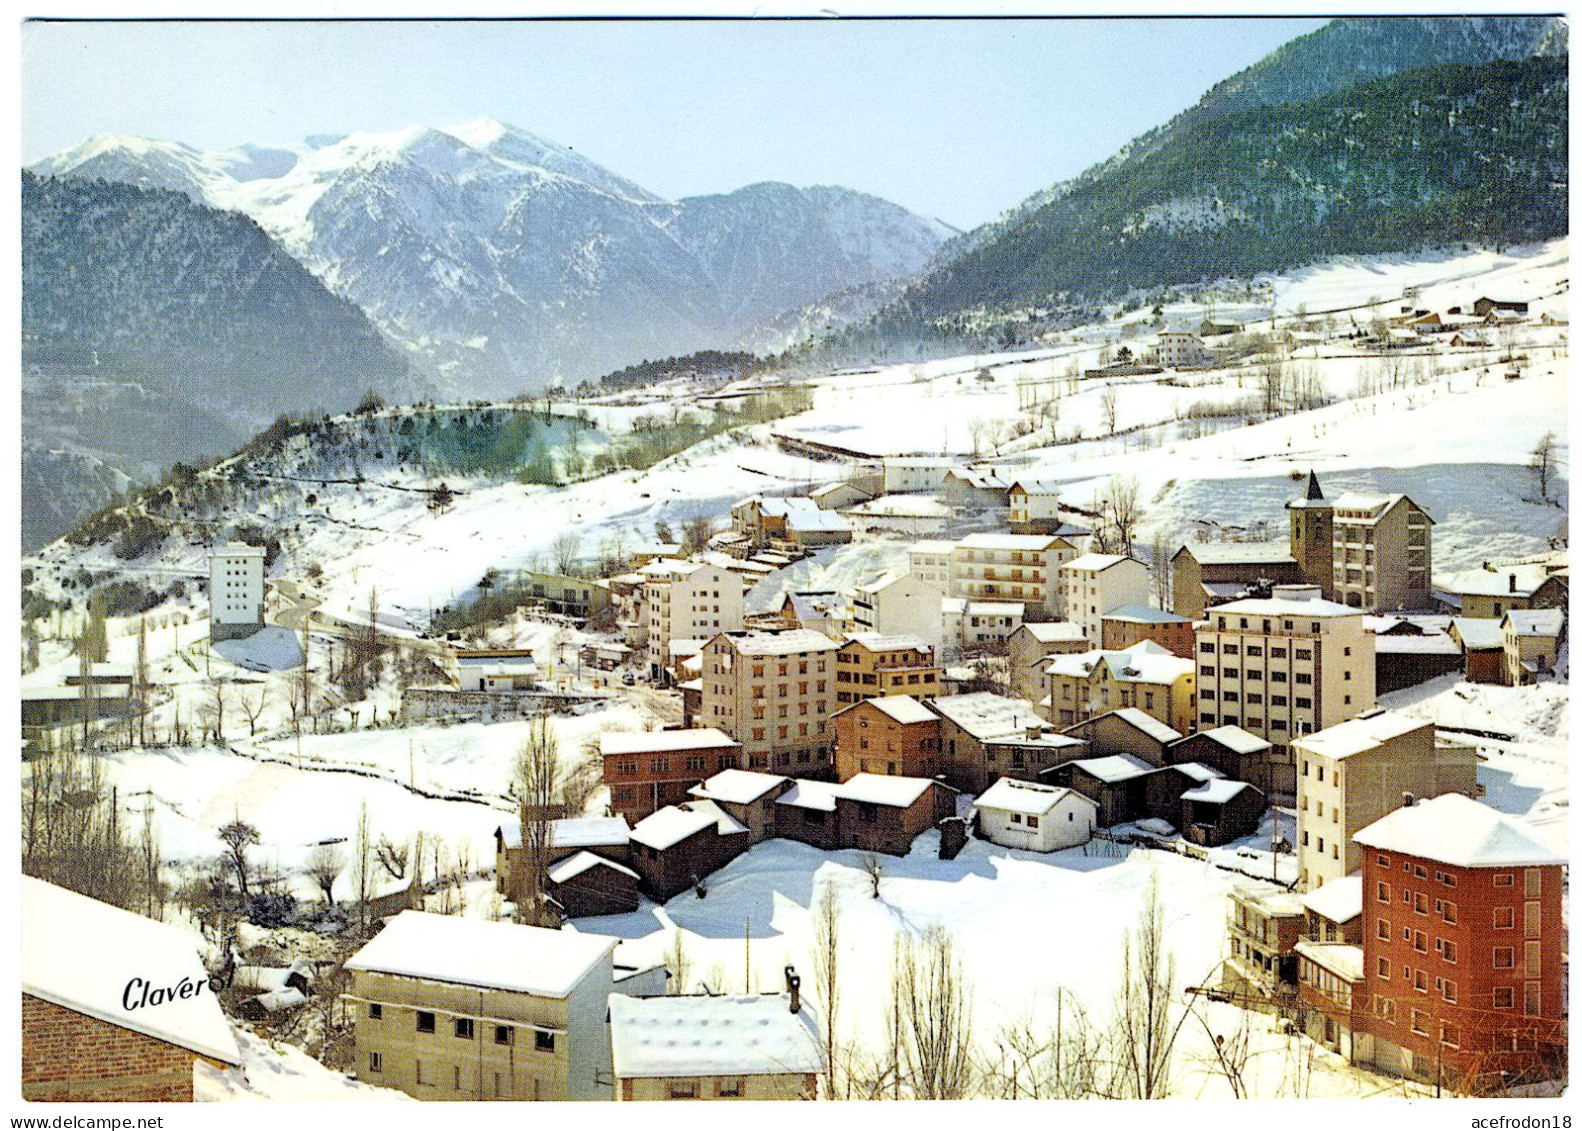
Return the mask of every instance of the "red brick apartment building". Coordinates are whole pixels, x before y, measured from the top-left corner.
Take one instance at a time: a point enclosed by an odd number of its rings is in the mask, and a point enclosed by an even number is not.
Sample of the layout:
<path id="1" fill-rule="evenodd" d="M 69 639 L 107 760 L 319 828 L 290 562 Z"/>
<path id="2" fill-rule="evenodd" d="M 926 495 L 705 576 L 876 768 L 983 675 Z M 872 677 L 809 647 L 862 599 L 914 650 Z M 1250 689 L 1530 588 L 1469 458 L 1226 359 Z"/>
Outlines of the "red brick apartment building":
<path id="1" fill-rule="evenodd" d="M 606 732 L 600 736 L 600 751 L 603 763 L 603 780 L 611 792 L 611 810 L 634 824 L 665 806 L 690 800 L 688 788 L 721 770 L 741 766 L 741 744 L 716 728 L 693 729 L 640 732 Z"/>

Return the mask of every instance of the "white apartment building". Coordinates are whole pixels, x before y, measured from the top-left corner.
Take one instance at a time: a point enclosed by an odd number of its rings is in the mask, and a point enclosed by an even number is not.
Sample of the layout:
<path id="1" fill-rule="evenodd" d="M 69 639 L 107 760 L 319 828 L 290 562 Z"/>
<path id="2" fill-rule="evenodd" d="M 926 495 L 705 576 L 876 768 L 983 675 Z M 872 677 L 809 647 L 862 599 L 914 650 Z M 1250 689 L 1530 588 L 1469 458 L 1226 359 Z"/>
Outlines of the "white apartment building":
<path id="1" fill-rule="evenodd" d="M 703 652 L 700 725 L 720 729 L 742 744 L 742 768 L 808 775 L 822 772 L 830 768 L 835 735 L 829 720 L 835 709 L 834 664 L 837 642 L 815 631 L 798 629 L 721 632 L 708 641 Z"/>
<path id="2" fill-rule="evenodd" d="M 933 587 L 942 595 L 950 595 L 951 559 L 956 543 L 948 540 L 924 540 L 912 544 L 909 550 L 909 574 L 918 580 Z"/>
<path id="3" fill-rule="evenodd" d="M 951 459 L 938 457 L 886 457 L 883 464 L 883 494 L 939 491 L 944 487 L 946 475 L 955 464 Z"/>
<path id="4" fill-rule="evenodd" d="M 1008 521 L 1013 527 L 1037 521 L 1058 523 L 1061 519 L 1060 492 L 1057 485 L 1030 479 L 1018 479 L 1008 490 Z"/>
<path id="5" fill-rule="evenodd" d="M 1320 599 L 1317 586 L 1275 586 L 1272 598 L 1239 600 L 1211 608 L 1196 626 L 1198 730 L 1233 724 L 1280 747 L 1297 738 L 1341 723 L 1375 707 L 1375 655 L 1373 635 L 1364 630 L 1363 611 Z"/>
<path id="6" fill-rule="evenodd" d="M 742 576 L 715 564 L 661 559 L 643 567 L 642 606 L 647 625 L 646 642 L 650 678 L 661 681 L 669 664 L 669 644 L 672 639 L 707 639 L 719 633 L 742 628 L 744 613 L 744 587 Z"/>
<path id="7" fill-rule="evenodd" d="M 871 584 L 857 587 L 852 594 L 853 627 L 856 633 L 874 633 L 915 636 L 929 644 L 937 653 L 943 648 L 943 612 L 941 606 L 942 591 L 912 575 L 889 572 Z"/>
<path id="8" fill-rule="evenodd" d="M 949 595 L 977 601 L 1014 601 L 1040 609 L 1054 616 L 1064 616 L 1064 600 L 1057 582 L 1057 570 L 1078 557 L 1076 547 L 1065 538 L 1056 536 L 981 533 L 970 535 L 958 541 L 951 553 Z"/>
<path id="9" fill-rule="evenodd" d="M 1197 335 L 1180 331 L 1164 331 L 1159 334 L 1156 352 L 1158 364 L 1166 368 L 1200 366 L 1208 360 L 1208 352 Z"/>
<path id="10" fill-rule="evenodd" d="M 1068 559 L 1059 567 L 1057 587 L 1061 593 L 1062 616 L 1081 627 L 1088 640 L 1096 643 L 1102 640 L 1102 620 L 1104 613 L 1128 604 L 1149 605 L 1149 572 L 1145 564 L 1130 556 L 1091 553 Z"/>
<path id="11" fill-rule="evenodd" d="M 250 636 L 264 627 L 264 549 L 237 542 L 231 542 L 210 555 L 210 567 L 211 639 L 215 641 Z"/>
<path id="12" fill-rule="evenodd" d="M 958 597 L 940 598 L 945 649 L 951 650 L 978 650 L 999 645 L 1008 640 L 1023 623 L 1024 606 L 1016 602 L 973 601 Z"/>

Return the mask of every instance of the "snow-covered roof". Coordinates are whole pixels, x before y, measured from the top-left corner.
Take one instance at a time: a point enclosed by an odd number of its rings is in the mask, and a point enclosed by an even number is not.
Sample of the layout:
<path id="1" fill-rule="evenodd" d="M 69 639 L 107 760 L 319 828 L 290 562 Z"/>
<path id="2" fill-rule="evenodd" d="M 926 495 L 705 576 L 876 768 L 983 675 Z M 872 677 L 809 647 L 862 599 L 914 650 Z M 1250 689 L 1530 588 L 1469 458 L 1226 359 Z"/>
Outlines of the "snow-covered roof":
<path id="1" fill-rule="evenodd" d="M 1346 981 L 1354 982 L 1362 980 L 1364 965 L 1364 953 L 1361 947 L 1338 943 L 1316 943 L 1305 940 L 1296 943 L 1295 951 Z"/>
<path id="2" fill-rule="evenodd" d="M 1424 727 L 1432 727 L 1432 722 L 1396 711 L 1380 710 L 1354 718 L 1317 732 L 1294 739 L 1292 744 L 1308 752 L 1339 760 L 1373 749 L 1383 743 Z"/>
<path id="3" fill-rule="evenodd" d="M 1062 565 L 1061 570 L 1076 573 L 1100 573 L 1124 562 L 1131 561 L 1141 565 L 1137 560 L 1126 555 L 1091 553 L 1080 556 Z"/>
<path id="4" fill-rule="evenodd" d="M 1102 619 L 1158 624 L 1193 623 L 1191 618 L 1142 604 L 1127 604 L 1110 610 L 1102 614 Z"/>
<path id="5" fill-rule="evenodd" d="M 1255 904 L 1268 914 L 1279 916 L 1298 916 L 1304 914 L 1304 906 L 1299 895 L 1271 882 L 1260 880 L 1238 882 L 1233 889 L 1236 895 L 1246 902 Z"/>
<path id="6" fill-rule="evenodd" d="M 739 653 L 746 655 L 781 655 L 830 651 L 839 648 L 838 643 L 821 633 L 807 629 L 792 629 L 780 631 L 752 630 L 726 632 L 722 634 Z"/>
<path id="7" fill-rule="evenodd" d="M 1198 732 L 1199 736 L 1206 737 L 1220 745 L 1236 753 L 1247 754 L 1257 753 L 1270 748 L 1271 743 L 1235 725 L 1225 725 Z"/>
<path id="8" fill-rule="evenodd" d="M 22 876 L 21 991 L 67 1009 L 232 1064 L 242 1063 L 236 1040 L 214 994 L 207 986 L 208 974 L 199 958 L 193 935 L 177 927 L 155 921 L 32 877 Z M 143 1004 L 143 986 L 150 990 L 170 999 Z M 187 997 L 179 996 L 184 984 L 199 987 Z M 127 1008 L 128 994 L 135 994 L 138 1005 Z"/>
<path id="9" fill-rule="evenodd" d="M 633 878 L 638 878 L 636 872 L 623 865 L 588 851 L 584 850 L 551 865 L 545 872 L 552 883 L 562 884 L 594 867 L 605 867 Z"/>
<path id="10" fill-rule="evenodd" d="M 1386 494 L 1355 492 L 1345 492 L 1335 498 L 1333 502 L 1336 511 L 1347 510 L 1364 511 L 1375 517 L 1386 511 L 1405 498 L 1402 494 Z"/>
<path id="11" fill-rule="evenodd" d="M 1200 564 L 1228 565 L 1295 564 L 1287 542 L 1227 542 L 1223 543 L 1186 543 L 1181 549 L 1187 552 Z"/>
<path id="12" fill-rule="evenodd" d="M 1072 764 L 1081 768 L 1091 776 L 1110 784 L 1124 781 L 1153 772 L 1157 768 L 1133 755 L 1123 753 L 1101 757 L 1077 760 Z"/>
<path id="13" fill-rule="evenodd" d="M 765 497 L 758 496 L 745 502 L 756 502 L 762 514 L 774 517 L 788 517 L 799 514 L 804 515 L 817 511 L 818 507 L 814 500 L 806 496 Z"/>
<path id="14" fill-rule="evenodd" d="M 608 817 L 564 818 L 550 822 L 550 848 L 572 848 L 623 845 L 629 842 L 630 828 L 624 816 Z M 521 848 L 521 829 L 519 819 L 501 822 L 499 832 L 507 848 Z"/>
<path id="15" fill-rule="evenodd" d="M 835 791 L 838 787 L 836 783 L 799 779 L 795 779 L 791 789 L 776 799 L 776 803 L 795 807 L 832 812 L 836 810 Z"/>
<path id="16" fill-rule="evenodd" d="M 908 634 L 884 634 L 876 632 L 849 634 L 846 644 L 856 643 L 871 652 L 910 650 L 925 652 L 932 652 L 932 646 L 926 641 L 914 635 Z"/>
<path id="17" fill-rule="evenodd" d="M 1084 628 L 1079 624 L 1067 621 L 1054 621 L 1050 622 L 1025 622 L 1017 631 L 1028 631 L 1039 643 L 1071 642 L 1085 640 Z"/>
<path id="18" fill-rule="evenodd" d="M 1419 654 L 1458 655 L 1460 651 L 1455 642 L 1443 633 L 1434 632 L 1416 636 L 1408 635 L 1391 635 L 1378 638 L 1374 645 L 1377 656 Z"/>
<path id="19" fill-rule="evenodd" d="M 1109 713 L 1127 722 L 1135 728 L 1160 742 L 1167 743 L 1180 739 L 1181 734 L 1161 721 L 1156 719 L 1140 709 L 1131 707 L 1117 709 Z"/>
<path id="20" fill-rule="evenodd" d="M 748 804 L 789 780 L 783 776 L 728 767 L 699 784 L 691 787 L 688 792 L 695 797 L 736 804 Z"/>
<path id="21" fill-rule="evenodd" d="M 880 710 L 896 722 L 902 724 L 934 723 L 940 717 L 931 711 L 918 700 L 908 695 L 896 695 L 863 699 L 835 713 L 838 715 L 865 706 Z"/>
<path id="22" fill-rule="evenodd" d="M 1490 618 L 1455 617 L 1451 623 L 1466 650 L 1498 650 L 1503 648 L 1503 637 L 1500 621 Z"/>
<path id="23" fill-rule="evenodd" d="M 1058 540 L 1054 535 L 1021 535 L 1002 533 L 976 533 L 965 536 L 957 544 L 963 548 L 1016 551 L 1044 551 Z"/>
<path id="24" fill-rule="evenodd" d="M 1566 858 L 1540 839 L 1527 824 L 1462 795 L 1450 793 L 1395 810 L 1353 835 L 1358 843 L 1374 848 L 1464 867 L 1527 867 L 1566 863 Z"/>
<path id="25" fill-rule="evenodd" d="M 1226 777 L 1222 772 L 1209 766 L 1196 762 L 1173 763 L 1173 768 L 1200 783 L 1204 783 L 1213 780 Z"/>
<path id="26" fill-rule="evenodd" d="M 635 732 L 606 732 L 600 735 L 600 755 L 613 755 L 733 747 L 739 745 L 734 738 L 715 728 L 695 728 L 691 729 Z"/>
<path id="27" fill-rule="evenodd" d="M 1557 608 L 1542 608 L 1544 609 L 1512 610 L 1505 614 L 1504 623 L 1508 623 L 1518 636 L 1532 636 L 1547 637 L 1558 636 L 1564 625 L 1564 610 Z"/>
<path id="28" fill-rule="evenodd" d="M 597 964 L 607 960 L 619 940 L 606 936 L 410 910 L 400 913 L 344 964 L 348 970 L 374 972 L 524 993 L 547 998 L 564 999 Z"/>
<path id="29" fill-rule="evenodd" d="M 933 779 L 895 776 L 867 773 L 859 773 L 835 788 L 834 793 L 837 798 L 866 803 L 905 808 L 915 803 L 935 783 Z"/>
<path id="30" fill-rule="evenodd" d="M 947 473 L 947 479 L 956 478 L 974 488 L 983 489 L 1007 489 L 1012 486 L 1012 480 L 1008 479 L 1004 473 L 990 469 L 956 468 Z"/>
<path id="31" fill-rule="evenodd" d="M 881 496 L 858 504 L 848 509 L 850 514 L 872 517 L 946 518 L 953 513 L 950 507 L 932 498 L 925 496 L 897 494 Z"/>
<path id="32" fill-rule="evenodd" d="M 1040 783 L 1001 778 L 976 798 L 974 803 L 976 808 L 1041 816 L 1049 812 L 1068 796 L 1078 798 L 1090 806 L 1095 804 L 1090 799 L 1069 789 Z"/>
<path id="33" fill-rule="evenodd" d="M 614 1075 L 619 1079 L 794 1074 L 816 1074 L 823 1070 L 823 1057 L 814 1019 L 807 1006 L 792 1014 L 787 994 L 765 995 L 675 996 L 639 998 L 613 994 L 609 1000 L 610 1036 Z"/>
<path id="34" fill-rule="evenodd" d="M 1546 563 L 1518 563 L 1469 570 L 1436 579 L 1437 587 L 1458 595 L 1494 597 L 1529 597 L 1554 574 L 1548 568 Z"/>
<path id="35" fill-rule="evenodd" d="M 1303 905 L 1325 919 L 1338 923 L 1345 923 L 1361 914 L 1363 897 L 1362 878 L 1360 872 L 1340 878 L 1331 880 L 1301 897 Z"/>
<path id="36" fill-rule="evenodd" d="M 1024 612 L 1024 606 L 1017 602 L 1003 602 L 972 600 L 964 601 L 962 612 L 966 615 L 1007 617 L 1011 616 L 1020 617 Z"/>
<path id="37" fill-rule="evenodd" d="M 708 641 L 695 638 L 672 638 L 667 643 L 667 654 L 673 660 L 696 656 L 700 654 Z"/>
<path id="38" fill-rule="evenodd" d="M 1011 485 L 1011 490 L 1018 490 L 1030 497 L 1039 496 L 1058 496 L 1061 491 L 1062 483 L 1050 480 L 1042 480 L 1027 478 L 1018 478 Z"/>
<path id="39" fill-rule="evenodd" d="M 1253 788 L 1249 783 L 1221 778 L 1205 782 L 1181 794 L 1183 800 L 1216 804 L 1223 804 L 1229 802 L 1245 790 Z"/>
<path id="40" fill-rule="evenodd" d="M 948 555 L 953 551 L 957 543 L 953 541 L 943 540 L 922 540 L 909 545 L 909 553 L 919 553 L 937 555 Z"/>
<path id="41" fill-rule="evenodd" d="M 746 828 L 710 800 L 700 799 L 661 808 L 637 823 L 632 829 L 631 840 L 657 851 L 665 850 L 714 824 L 720 835 L 734 835 L 748 832 Z"/>
<path id="42" fill-rule="evenodd" d="M 1128 649 L 1112 651 L 1100 650 L 1055 656 L 1046 669 L 1046 673 L 1086 679 L 1101 664 L 1107 665 L 1116 681 L 1156 684 L 1172 684 L 1183 677 L 1192 674 L 1195 665 L 1191 659 L 1180 657 L 1152 641 L 1144 640 Z"/>
<path id="43" fill-rule="evenodd" d="M 977 739 L 983 740 L 1023 734 L 1030 727 L 1044 727 L 1048 725 L 1028 700 L 1005 697 L 992 692 L 974 692 L 960 695 L 934 697 L 931 701 L 934 710 Z"/>
<path id="44" fill-rule="evenodd" d="M 1362 616 L 1362 610 L 1319 598 L 1300 599 L 1270 597 L 1272 598 L 1249 598 L 1233 601 L 1208 609 L 1204 615 L 1211 618 L 1216 614 L 1243 614 L 1253 616 L 1286 617 L 1311 619 L 1344 616 Z"/>
<path id="45" fill-rule="evenodd" d="M 796 532 L 836 532 L 850 530 L 850 525 L 838 511 L 822 509 L 815 509 L 811 511 L 799 510 L 791 512 L 787 517 L 787 529 Z M 805 500 L 817 507 L 812 499 Z"/>

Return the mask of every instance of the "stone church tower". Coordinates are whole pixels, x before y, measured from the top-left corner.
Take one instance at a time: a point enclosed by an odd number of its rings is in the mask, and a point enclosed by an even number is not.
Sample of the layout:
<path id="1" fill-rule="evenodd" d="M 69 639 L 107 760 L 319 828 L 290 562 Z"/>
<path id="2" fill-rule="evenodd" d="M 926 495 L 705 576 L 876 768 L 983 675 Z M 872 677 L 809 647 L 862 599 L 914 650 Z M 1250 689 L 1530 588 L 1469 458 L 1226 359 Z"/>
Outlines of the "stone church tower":
<path id="1" fill-rule="evenodd" d="M 1295 558 L 1305 583 L 1319 586 L 1324 600 L 1334 600 L 1333 555 L 1333 504 L 1324 497 L 1315 473 L 1310 470 L 1304 498 L 1289 501 L 1286 505 L 1290 515 L 1289 545 L 1291 555 Z"/>

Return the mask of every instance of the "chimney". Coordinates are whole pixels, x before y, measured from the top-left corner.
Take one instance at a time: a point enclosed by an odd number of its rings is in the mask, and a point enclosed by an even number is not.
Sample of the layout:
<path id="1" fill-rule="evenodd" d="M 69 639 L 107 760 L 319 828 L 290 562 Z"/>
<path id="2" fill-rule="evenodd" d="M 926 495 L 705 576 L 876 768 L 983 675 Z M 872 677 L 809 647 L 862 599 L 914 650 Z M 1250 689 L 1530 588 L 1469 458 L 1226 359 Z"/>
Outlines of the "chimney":
<path id="1" fill-rule="evenodd" d="M 1402 796 L 1403 798 L 1403 807 L 1413 807 L 1417 800 L 1415 795 L 1411 792 L 1404 792 Z"/>
<path id="2" fill-rule="evenodd" d="M 792 1014 L 800 1014 L 800 985 L 801 979 L 792 966 L 787 965 L 784 969 L 786 985 L 789 996 L 789 1009 Z"/>
<path id="3" fill-rule="evenodd" d="M 1508 575 L 1509 579 L 1509 592 L 1513 594 L 1517 592 L 1517 581 L 1516 574 L 1513 572 Z"/>

